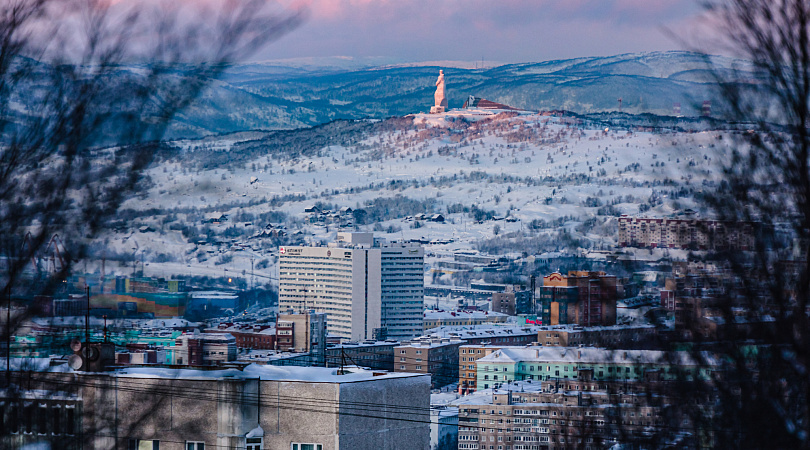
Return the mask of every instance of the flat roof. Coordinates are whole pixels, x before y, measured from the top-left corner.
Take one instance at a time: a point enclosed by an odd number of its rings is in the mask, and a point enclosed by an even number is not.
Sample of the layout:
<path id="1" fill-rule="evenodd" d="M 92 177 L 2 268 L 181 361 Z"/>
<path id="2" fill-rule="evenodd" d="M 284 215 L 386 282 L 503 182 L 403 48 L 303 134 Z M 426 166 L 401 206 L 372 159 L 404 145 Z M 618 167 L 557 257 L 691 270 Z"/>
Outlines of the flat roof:
<path id="1" fill-rule="evenodd" d="M 107 373 L 114 377 L 133 378 L 199 379 L 207 380 L 228 379 L 259 379 L 263 381 L 291 381 L 333 383 L 342 383 L 401 378 L 430 377 L 426 374 L 404 373 L 386 373 L 352 368 L 352 372 L 342 375 L 338 375 L 338 368 L 307 367 L 291 366 L 277 366 L 250 364 L 242 370 L 234 369 L 208 370 L 194 369 L 148 368 L 136 367 L 122 369 Z"/>

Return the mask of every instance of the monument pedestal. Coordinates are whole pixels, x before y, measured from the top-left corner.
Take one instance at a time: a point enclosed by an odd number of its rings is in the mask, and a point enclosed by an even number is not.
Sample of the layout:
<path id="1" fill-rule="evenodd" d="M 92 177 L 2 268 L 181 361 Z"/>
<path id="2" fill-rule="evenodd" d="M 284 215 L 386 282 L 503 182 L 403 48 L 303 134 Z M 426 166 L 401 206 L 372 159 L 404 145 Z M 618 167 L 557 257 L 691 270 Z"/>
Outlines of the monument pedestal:
<path id="1" fill-rule="evenodd" d="M 437 114 L 444 113 L 446 110 L 444 106 L 433 106 L 432 108 L 431 106 L 430 113 L 433 114 Z"/>

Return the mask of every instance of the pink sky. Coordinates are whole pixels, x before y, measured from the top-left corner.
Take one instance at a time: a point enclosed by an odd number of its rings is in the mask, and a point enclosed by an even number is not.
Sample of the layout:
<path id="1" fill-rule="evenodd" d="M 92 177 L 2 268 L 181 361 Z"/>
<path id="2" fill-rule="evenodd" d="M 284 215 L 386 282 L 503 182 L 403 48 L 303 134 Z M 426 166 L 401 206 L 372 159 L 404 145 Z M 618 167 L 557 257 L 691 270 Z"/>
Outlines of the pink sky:
<path id="1" fill-rule="evenodd" d="M 353 57 L 382 56 L 411 61 L 440 60 L 487 60 L 507 62 L 535 61 L 647 51 L 681 49 L 682 45 L 668 33 L 690 42 L 698 38 L 694 29 L 701 11 L 696 0 L 282 0 L 287 5 L 307 5 L 310 17 L 303 25 L 262 52 L 257 59 L 333 56 L 349 56 Z"/>

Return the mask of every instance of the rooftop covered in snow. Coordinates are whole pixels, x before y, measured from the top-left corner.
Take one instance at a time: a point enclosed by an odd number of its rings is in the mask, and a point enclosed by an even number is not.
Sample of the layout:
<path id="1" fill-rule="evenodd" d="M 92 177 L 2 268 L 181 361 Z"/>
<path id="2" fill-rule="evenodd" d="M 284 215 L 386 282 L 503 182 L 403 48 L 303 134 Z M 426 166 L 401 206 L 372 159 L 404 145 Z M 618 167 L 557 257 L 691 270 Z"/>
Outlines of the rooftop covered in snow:
<path id="1" fill-rule="evenodd" d="M 265 381 L 294 381 L 328 383 L 344 383 L 397 378 L 413 378 L 430 376 L 425 374 L 399 373 L 390 373 L 378 371 L 371 371 L 358 368 L 351 368 L 349 373 L 343 374 L 338 374 L 339 368 L 306 367 L 292 366 L 277 366 L 250 364 L 242 370 L 234 369 L 209 370 L 195 369 L 151 368 L 129 368 L 108 372 L 109 376 L 129 378 L 203 379 L 220 379 L 224 378 L 237 379 L 259 379 Z"/>
<path id="2" fill-rule="evenodd" d="M 523 336 L 528 334 L 535 335 L 544 328 L 537 326 L 516 326 L 512 324 L 501 325 L 499 324 L 480 324 L 482 325 L 459 326 L 443 326 L 430 329 L 426 331 L 426 335 L 447 338 L 455 337 L 463 340 L 476 338 L 489 337 Z"/>
<path id="3" fill-rule="evenodd" d="M 508 317 L 507 314 L 489 311 L 480 311 L 458 310 L 454 311 L 434 310 L 425 310 L 424 315 L 424 319 L 429 320 L 450 320 L 457 318 L 461 320 L 468 319 L 480 319 L 482 320 Z"/>
<path id="4" fill-rule="evenodd" d="M 692 356 L 689 352 L 675 352 L 674 354 L 655 350 L 615 350 L 592 347 L 551 347 L 534 346 L 530 347 L 504 347 L 476 361 L 482 364 L 489 364 L 528 362 L 562 362 L 574 364 L 674 364 L 693 367 L 701 365 Z"/>

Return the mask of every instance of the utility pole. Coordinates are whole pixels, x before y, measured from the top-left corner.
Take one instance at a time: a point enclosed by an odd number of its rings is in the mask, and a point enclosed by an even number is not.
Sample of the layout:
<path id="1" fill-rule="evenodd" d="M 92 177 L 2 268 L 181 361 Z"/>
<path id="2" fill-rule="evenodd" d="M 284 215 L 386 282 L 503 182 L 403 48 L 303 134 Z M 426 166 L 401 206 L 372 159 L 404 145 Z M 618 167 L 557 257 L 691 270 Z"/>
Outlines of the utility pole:
<path id="1" fill-rule="evenodd" d="M 85 346 L 89 346 L 90 340 L 89 322 L 90 314 L 90 288 L 86 284 L 86 297 L 87 303 L 86 312 L 85 335 Z"/>

